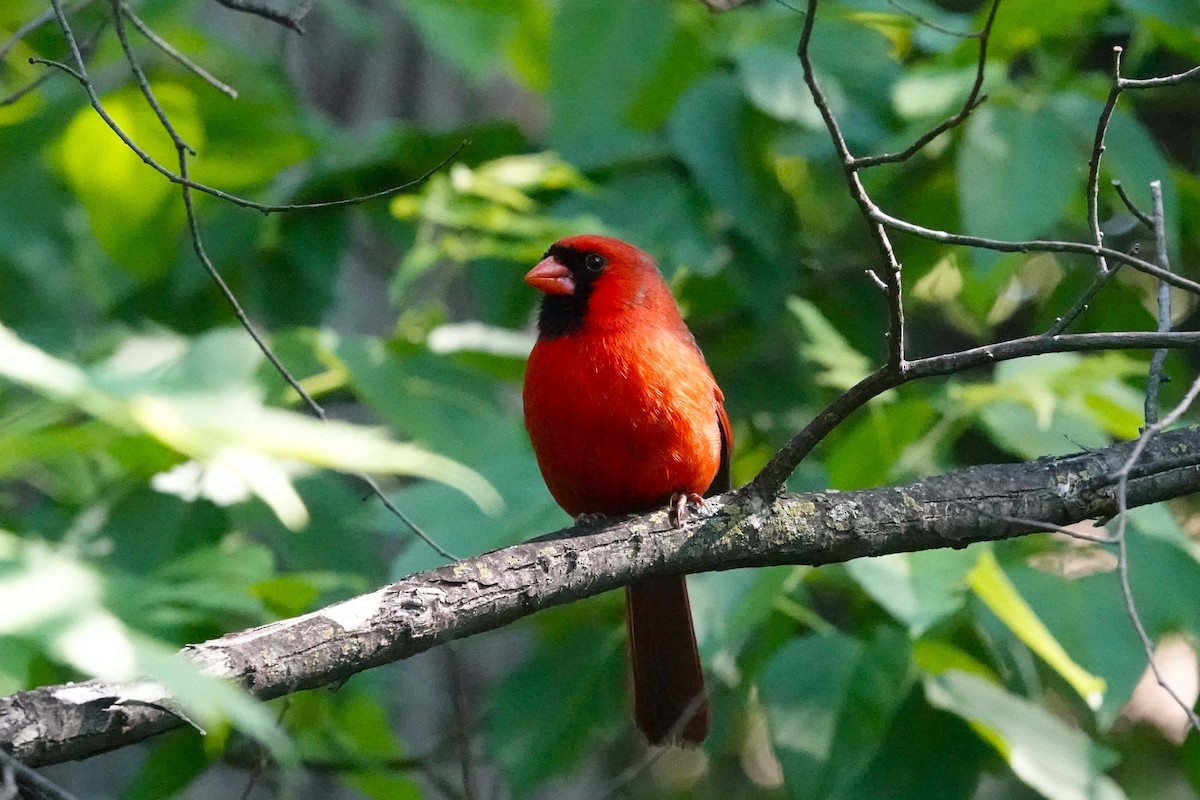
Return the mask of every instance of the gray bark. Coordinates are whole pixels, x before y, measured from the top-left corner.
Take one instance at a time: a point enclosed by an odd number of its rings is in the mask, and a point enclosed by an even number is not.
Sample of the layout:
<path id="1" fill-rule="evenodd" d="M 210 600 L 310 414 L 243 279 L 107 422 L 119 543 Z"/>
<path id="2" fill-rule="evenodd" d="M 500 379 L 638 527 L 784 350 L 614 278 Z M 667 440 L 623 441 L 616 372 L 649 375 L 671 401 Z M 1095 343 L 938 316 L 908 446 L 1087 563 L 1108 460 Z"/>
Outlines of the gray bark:
<path id="1" fill-rule="evenodd" d="M 448 641 L 497 628 L 541 609 L 592 596 L 647 576 L 783 564 L 823 564 L 891 553 L 951 547 L 1021 535 L 1038 529 L 1000 519 L 1018 517 L 1062 525 L 1117 513 L 1116 478 L 1133 445 L 1125 442 L 1102 450 L 1026 463 L 973 467 L 903 486 L 848 492 L 786 493 L 774 499 L 739 491 L 711 499 L 711 514 L 695 515 L 680 528 L 671 528 L 665 511 L 624 519 L 597 529 L 574 528 L 414 575 L 365 595 L 311 613 L 186 647 L 184 651 L 204 672 L 236 681 L 262 699 L 342 681 L 358 672 L 420 653 Z M 28 765 L 50 764 L 112 750 L 182 724 L 164 687 L 149 681 L 122 686 L 92 681 L 26 691 L 0 698 L 0 743 Z M 1128 507 L 1169 499 L 1200 490 L 1200 427 L 1164 434 L 1151 442 L 1128 484 Z"/>

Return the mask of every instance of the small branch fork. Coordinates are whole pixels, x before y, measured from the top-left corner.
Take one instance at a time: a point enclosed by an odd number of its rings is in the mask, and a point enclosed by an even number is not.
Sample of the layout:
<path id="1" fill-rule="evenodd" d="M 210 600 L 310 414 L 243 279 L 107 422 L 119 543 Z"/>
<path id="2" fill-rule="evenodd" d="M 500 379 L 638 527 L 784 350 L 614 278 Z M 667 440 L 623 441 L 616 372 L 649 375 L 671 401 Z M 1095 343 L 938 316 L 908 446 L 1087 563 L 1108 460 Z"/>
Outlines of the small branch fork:
<path id="1" fill-rule="evenodd" d="M 153 44 L 209 84 L 232 98 L 237 98 L 236 90 L 220 81 L 182 54 L 157 34 L 131 10 L 126 0 L 108 0 L 110 17 L 130 71 L 143 97 L 170 138 L 177 153 L 178 169 L 173 171 L 156 160 L 124 131 L 106 110 L 89 75 L 83 48 L 79 45 L 62 0 L 51 0 L 51 10 L 19 29 L 0 49 L 0 54 L 6 53 L 26 34 L 51 21 L 56 21 L 67 45 L 70 63 L 36 58 L 31 60 L 68 74 L 84 88 L 93 109 L 116 135 L 151 168 L 180 187 L 191 243 L 197 258 L 234 312 L 241 324 L 276 370 L 316 417 L 327 420 L 326 411 L 301 385 L 280 360 L 251 320 L 207 253 L 194 205 L 194 192 L 201 192 L 240 206 L 265 213 L 301 211 L 359 204 L 410 189 L 421 184 L 455 158 L 468 143 L 463 142 L 439 163 L 416 180 L 371 194 L 323 202 L 300 204 L 267 204 L 234 195 L 192 180 L 189 173 L 189 158 L 196 155 L 195 149 L 184 140 L 159 102 L 132 47 L 125 24 L 126 19 Z M 289 16 L 260 3 L 243 0 L 216 0 L 223 6 L 259 16 L 301 33 L 300 21 L 307 9 L 307 2 Z M 359 473 L 359 477 L 393 515 L 442 557 L 453 560 L 454 556 L 435 541 L 388 498 L 373 478 Z M 71 7 L 72 13 L 93 0 L 85 0 Z"/>
<path id="2" fill-rule="evenodd" d="M 826 126 L 852 196 L 866 222 L 882 265 L 882 276 L 871 270 L 867 273 L 884 294 L 888 310 L 887 361 L 882 367 L 836 398 L 780 450 L 740 494 L 767 502 L 778 495 L 797 466 L 833 429 L 877 395 L 918 378 L 950 374 L 1006 358 L 1120 347 L 1143 347 L 1154 350 L 1146 391 L 1146 428 L 1118 474 L 1118 526 L 1116 534 L 1102 540 L 1117 546 L 1121 589 L 1128 615 L 1145 649 L 1149 665 L 1160 684 L 1185 711 L 1192 727 L 1200 733 L 1200 720 L 1186 701 L 1164 682 L 1153 655 L 1153 644 L 1138 614 L 1128 579 L 1126 488 L 1128 478 L 1149 441 L 1182 415 L 1200 391 L 1199 377 L 1181 403 L 1159 423 L 1156 419 L 1167 348 L 1196 347 L 1196 333 L 1171 332 L 1170 286 L 1200 295 L 1200 284 L 1172 272 L 1168 261 L 1161 183 L 1151 184 L 1155 210 L 1149 215 L 1140 211 L 1118 183 L 1114 190 L 1133 215 L 1155 233 L 1156 263 L 1105 247 L 1100 222 L 1099 181 L 1105 137 L 1119 97 L 1124 90 L 1163 87 L 1200 77 L 1200 67 L 1165 77 L 1136 80 L 1121 76 L 1121 48 L 1115 48 L 1111 90 L 1097 123 L 1087 179 L 1088 223 L 1092 239 L 1090 243 L 1040 240 L 1016 242 L 989 239 L 927 228 L 886 214 L 869 196 L 858 173 L 865 168 L 906 161 L 934 138 L 960 125 L 987 97 L 982 94 L 988 42 L 1001 0 L 992 0 L 984 24 L 978 35 L 978 58 L 975 82 L 959 110 L 899 153 L 856 158 L 850 150 L 820 86 L 810 60 L 810 44 L 819 0 L 809 0 L 797 52 L 806 85 Z M 1097 261 L 1096 279 L 1045 334 L 947 354 L 911 360 L 906 357 L 901 265 L 890 240 L 889 229 L 948 244 L 1007 252 L 1054 252 L 1092 255 Z M 1159 278 L 1157 332 L 1064 335 L 1066 328 L 1079 317 L 1121 264 Z M 1008 522 L 1029 524 L 1035 521 L 1008 516 Z"/>

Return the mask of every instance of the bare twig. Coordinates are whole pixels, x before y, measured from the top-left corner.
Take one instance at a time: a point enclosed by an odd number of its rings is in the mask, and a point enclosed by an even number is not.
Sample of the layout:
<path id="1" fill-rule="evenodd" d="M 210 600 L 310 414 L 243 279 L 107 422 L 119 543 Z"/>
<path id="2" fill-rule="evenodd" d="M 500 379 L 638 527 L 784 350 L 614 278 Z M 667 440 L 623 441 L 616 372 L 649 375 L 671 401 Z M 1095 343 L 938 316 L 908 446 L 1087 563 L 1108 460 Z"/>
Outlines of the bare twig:
<path id="1" fill-rule="evenodd" d="M 1088 243 L 1056 240 L 1041 240 L 1007 241 L 953 233 L 929 228 L 889 215 L 870 203 L 870 218 L 890 228 L 942 243 L 1006 252 L 1023 252 L 1070 253 L 1084 255 L 1099 256 L 1128 265 L 1139 271 L 1161 279 L 1192 294 L 1200 295 L 1200 283 L 1182 277 L 1177 274 L 1165 271 L 1155 264 L 1126 253 Z"/>
<path id="2" fill-rule="evenodd" d="M 1103 234 L 1099 218 L 1099 183 L 1101 162 L 1107 130 L 1121 93 L 1126 89 L 1152 88 L 1177 84 L 1200 74 L 1200 67 L 1166 77 L 1140 80 L 1123 78 L 1121 74 L 1121 61 L 1123 50 L 1119 45 L 1113 48 L 1113 64 L 1112 81 L 1107 99 L 1098 120 L 1090 158 L 1087 185 L 1088 221 L 1096 251 L 1098 275 L 1084 295 L 1080 297 L 1069 311 L 1057 320 L 1047 333 L 1054 336 L 1064 331 L 1087 307 L 1095 295 L 1106 282 L 1113 269 L 1108 262 L 1109 253 L 1103 249 Z M 1118 181 L 1113 181 L 1114 189 L 1129 211 L 1150 229 L 1156 230 L 1154 221 L 1137 208 Z M 1172 282 L 1161 273 L 1156 273 L 1161 281 Z M 1169 273 L 1169 265 L 1164 268 L 1161 260 L 1157 266 Z M 1124 261 L 1145 272 L 1141 266 Z"/>
<path id="3" fill-rule="evenodd" d="M 111 130 L 146 164 L 170 181 L 227 201 L 239 206 L 256 210 L 265 214 L 288 211 L 309 210 L 361 204 L 370 200 L 393 195 L 422 184 L 457 156 L 469 142 L 465 140 L 451 153 L 434 167 L 415 180 L 370 194 L 337 200 L 300 204 L 268 204 L 250 200 L 192 180 L 163 166 L 131 138 L 116 122 L 107 111 L 90 79 L 72 29 L 62 9 L 61 0 L 51 0 L 61 29 L 75 63 L 74 69 L 62 63 L 39 59 L 35 62 L 59 68 L 77 80 L 85 90 L 91 106 Z"/>
<path id="4" fill-rule="evenodd" d="M 899 152 L 858 158 L 853 160 L 853 166 L 857 169 L 872 167 L 882 164 L 906 161 L 940 135 L 958 126 L 969 116 L 971 112 L 986 100 L 986 96 L 981 93 L 985 72 L 988 46 L 990 35 L 1001 0 L 993 0 L 986 20 L 979 33 L 969 34 L 958 34 L 939 28 L 909 12 L 913 16 L 927 26 L 943 32 L 979 40 L 976 74 L 973 84 L 959 111 L 922 135 L 910 146 Z M 894 5 L 903 9 L 895 0 L 888 0 Z M 813 13 L 814 8 L 811 4 L 809 14 Z"/>
<path id="5" fill-rule="evenodd" d="M 469 800 L 478 800 L 475 787 L 474 766 L 471 741 L 471 731 L 473 727 L 470 723 L 465 683 L 461 661 L 454 643 L 450 643 L 444 649 L 447 668 L 447 679 L 455 720 L 455 739 L 458 752 L 464 796 Z"/>
<path id="6" fill-rule="evenodd" d="M 1090 157 L 1086 191 L 1087 197 L 1087 217 L 1093 243 L 1098 247 L 1103 246 L 1103 232 L 1100 226 L 1099 213 L 1099 181 L 1102 155 L 1105 149 L 1105 140 L 1109 124 L 1121 92 L 1120 79 L 1122 48 L 1118 46 L 1113 48 L 1114 62 L 1111 88 L 1097 123 Z M 1107 273 L 1110 268 L 1103 254 L 1097 254 L 1097 270 L 1102 273 Z"/>
<path id="7" fill-rule="evenodd" d="M 903 4 L 898 0 L 888 0 L 889 5 L 916 21 L 923 26 L 940 33 L 950 36 L 963 39 L 978 39 L 983 35 L 981 31 L 957 31 L 933 22 L 924 17 L 916 11 Z"/>
<path id="8" fill-rule="evenodd" d="M 1046 332 L 1045 336 L 1052 336 L 1059 335 L 1087 309 L 1095 297 L 1111 278 L 1117 274 L 1121 265 L 1117 265 L 1111 269 L 1097 271 L 1090 285 L 1081 293 L 1068 311 L 1056 319 L 1054 323 Z M 1139 247 L 1136 243 L 1130 251 L 1130 255 L 1137 255 Z"/>
<path id="9" fill-rule="evenodd" d="M 268 5 L 251 0 L 216 0 L 217 3 L 229 9 L 255 15 L 290 29 L 301 36 L 306 32 L 300 22 L 306 14 L 308 9 L 308 3 L 303 4 L 297 12 L 290 14 L 278 10 Z"/>
<path id="10" fill-rule="evenodd" d="M 136 14 L 125 0 L 120 1 L 120 10 L 123 15 L 128 18 L 144 37 L 186 69 L 196 75 L 210 85 L 233 99 L 238 98 L 238 92 L 228 85 L 222 82 L 159 35 L 152 29 Z"/>
<path id="11" fill-rule="evenodd" d="M 1080 540 L 1098 544 L 1117 544 L 1117 538 L 1109 536 L 1088 534 L 1073 528 L 1028 518 L 1005 515 L 997 515 L 996 518 L 1009 523 L 1026 526 L 1039 531 L 1053 531 Z"/>
<path id="12" fill-rule="evenodd" d="M 186 154 L 196 155 L 196 151 L 180 135 L 159 103 L 139 62 L 134 55 L 126 33 L 122 11 L 123 0 L 110 0 L 116 33 L 127 62 L 143 97 L 154 112 L 160 124 L 167 133 L 181 158 L 181 174 L 186 174 L 183 168 L 187 165 L 183 160 Z M 185 185 L 182 190 L 187 194 L 191 189 Z"/>
<path id="13" fill-rule="evenodd" d="M 1194 78 L 1200 77 L 1200 65 L 1183 72 L 1161 77 L 1142 79 L 1121 78 L 1120 83 L 1122 89 L 1160 88 L 1166 86 L 1175 85 Z"/>
<path id="14" fill-rule="evenodd" d="M 54 8 L 45 10 L 41 15 L 18 27 L 4 44 L 0 46 L 0 60 L 6 58 L 10 51 L 29 34 L 56 19 Z M 73 14 L 90 4 L 94 0 L 82 0 L 68 7 L 67 13 Z"/>
<path id="15" fill-rule="evenodd" d="M 1147 631 L 1138 611 L 1130 582 L 1127 533 L 1128 529 L 1128 486 L 1135 466 L 1153 438 L 1175 422 L 1192 405 L 1200 391 L 1200 376 L 1198 376 L 1178 405 L 1159 422 L 1148 425 L 1135 444 L 1123 465 L 1117 473 L 1117 496 L 1118 512 L 1117 530 L 1114 536 L 1118 547 L 1118 572 L 1122 595 L 1128 616 L 1143 647 L 1151 669 L 1159 685 L 1185 713 L 1192 729 L 1200 733 L 1200 718 L 1192 708 L 1190 703 L 1184 700 L 1166 680 L 1159 668 L 1154 653 L 1154 643 Z"/>
<path id="16" fill-rule="evenodd" d="M 53 73 L 49 71 L 45 71 L 0 100 L 0 107 L 14 104 L 30 93 L 38 89 Z M 80 51 L 85 59 L 90 57 L 107 26 L 107 20 L 100 22 L 95 31 L 80 45 Z M 65 68 L 61 63 L 45 61 L 37 57 L 31 57 L 27 60 L 32 64 L 44 64 Z M 78 4 L 76 8 L 80 7 L 84 4 Z"/>
<path id="17" fill-rule="evenodd" d="M 888 312 L 888 364 L 902 374 L 906 367 L 906 350 L 901 267 L 886 229 L 878 220 L 872 219 L 870 211 L 874 206 L 863 185 L 859 173 L 861 167 L 851 152 L 817 79 L 811 62 L 810 45 L 816 16 L 817 0 L 808 0 L 807 9 L 800 39 L 797 48 L 797 56 L 802 66 L 805 83 L 825 124 L 844 174 L 850 192 L 869 224 L 870 234 L 884 266 L 883 274 L 879 278 L 885 283 Z"/>
<path id="18" fill-rule="evenodd" d="M 623 794 L 625 790 L 670 751 L 671 746 L 662 746 L 648 745 L 646 754 L 635 763 L 625 769 L 609 782 L 596 800 L 611 800 Z M 668 731 L 665 741 L 677 741 L 693 718 L 708 702 L 710 693 L 706 687 L 704 691 L 696 695 L 688 704 Z"/>
<path id="19" fill-rule="evenodd" d="M 1128 194 L 1119 180 L 1113 179 L 1112 185 L 1118 196 L 1131 214 L 1135 216 L 1146 228 L 1152 231 L 1154 230 L 1154 223 L 1152 219 L 1140 209 Z"/>
<path id="20" fill-rule="evenodd" d="M 189 185 L 183 184 L 183 197 L 191 241 L 196 255 L 233 310 L 239 321 L 272 365 L 290 387 L 296 391 L 313 414 L 323 421 L 329 421 L 325 409 L 306 391 L 278 357 L 251 321 L 229 286 L 208 256 L 204 247 Z M 451 561 L 455 560 L 455 556 L 439 544 L 413 520 L 391 501 L 372 477 L 364 473 L 360 473 L 355 476 L 365 483 L 382 504 L 420 539 L 441 556 Z M 179 155 L 181 172 L 186 176 L 187 168 L 186 153 L 181 151 Z"/>
<path id="21" fill-rule="evenodd" d="M 1164 372 L 1167 349 L 1159 348 L 1153 353 L 1147 379 L 1144 406 L 1145 423 L 1154 424 L 1158 419 L 1159 396 L 1161 384 L 1167 379 Z M 1153 200 L 1153 228 L 1155 236 L 1156 258 L 1158 265 L 1166 271 L 1170 271 L 1169 255 L 1167 251 L 1165 216 L 1161 181 L 1152 181 L 1150 187 Z M 1171 300 L 1170 286 L 1160 280 L 1157 293 L 1157 329 L 1161 332 L 1169 331 L 1172 323 Z"/>
<path id="22" fill-rule="evenodd" d="M 131 149 L 161 173 L 179 178 L 173 182 L 180 184 L 188 225 L 188 229 L 194 252 L 229 304 L 242 325 L 275 369 L 318 418 L 327 421 L 327 414 L 283 364 L 254 325 L 206 252 L 194 207 L 192 190 L 204 191 L 242 205 L 247 204 L 232 196 L 190 180 L 188 155 L 195 152 L 181 137 L 158 102 L 140 65 L 132 51 L 124 25 L 121 0 L 110 0 L 118 38 L 138 87 L 174 144 L 179 165 L 177 174 L 163 168 L 140 149 L 104 110 L 89 77 L 72 29 L 62 9 L 61 0 L 50 0 L 77 68 L 57 62 L 43 61 L 68 73 L 83 85 L 96 111 Z M 393 503 L 370 476 L 359 474 L 358 478 L 364 482 L 390 512 L 403 522 L 412 532 L 444 558 L 454 561 L 454 555 L 438 544 L 419 526 Z M 252 203 L 248 206 L 263 211 L 308 209 L 363 202 L 393 191 L 384 192 L 330 203 L 321 203 L 271 207 Z M 465 146 L 465 141 L 433 171 L 439 169 Z M 432 171 L 418 180 L 423 181 L 431 175 Z"/>
<path id="23" fill-rule="evenodd" d="M 16 791 L 11 797 L 26 796 L 33 800 L 75 800 L 74 796 L 16 758 L 6 750 L 4 746 L 0 746 L 0 764 L 3 768 L 4 784 L 0 789 L 8 793 L 8 787 L 12 786 Z M 17 794 L 23 790 L 25 795 Z"/>
<path id="24" fill-rule="evenodd" d="M 880 394 L 916 379 L 953 374 L 968 369 L 1008 360 L 1055 352 L 1080 352 L 1113 349 L 1151 349 L 1159 347 L 1192 347 L 1200 344 L 1200 332 L 1124 332 L 1063 335 L 1053 337 L 1037 335 L 910 361 L 902 373 L 888 366 L 882 367 L 836 398 L 820 412 L 770 460 L 748 486 L 747 490 L 764 498 L 772 496 L 781 489 L 789 476 L 809 452 L 835 428 L 855 411 Z"/>
<path id="25" fill-rule="evenodd" d="M 53 73 L 47 72 L 42 73 L 10 93 L 0 98 L 0 107 L 2 107 L 14 104 L 27 95 L 38 89 Z M 36 60 L 31 58 L 29 63 L 37 63 Z"/>

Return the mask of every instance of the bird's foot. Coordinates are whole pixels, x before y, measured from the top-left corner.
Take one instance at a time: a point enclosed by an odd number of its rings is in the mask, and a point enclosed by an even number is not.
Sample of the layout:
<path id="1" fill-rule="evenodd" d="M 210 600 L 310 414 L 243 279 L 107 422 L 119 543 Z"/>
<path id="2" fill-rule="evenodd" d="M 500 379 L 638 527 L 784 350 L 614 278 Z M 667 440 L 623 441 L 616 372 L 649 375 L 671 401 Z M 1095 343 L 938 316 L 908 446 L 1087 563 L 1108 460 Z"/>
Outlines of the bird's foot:
<path id="1" fill-rule="evenodd" d="M 684 514 L 689 503 L 696 505 L 701 512 L 708 512 L 710 509 L 705 499 L 700 494 L 693 492 L 678 492 L 672 495 L 668 511 L 670 521 L 673 527 L 677 528 L 681 527 Z"/>
<path id="2" fill-rule="evenodd" d="M 575 521 L 576 525 L 580 527 L 597 527 L 608 521 L 609 515 L 603 513 L 585 512 L 576 516 Z"/>

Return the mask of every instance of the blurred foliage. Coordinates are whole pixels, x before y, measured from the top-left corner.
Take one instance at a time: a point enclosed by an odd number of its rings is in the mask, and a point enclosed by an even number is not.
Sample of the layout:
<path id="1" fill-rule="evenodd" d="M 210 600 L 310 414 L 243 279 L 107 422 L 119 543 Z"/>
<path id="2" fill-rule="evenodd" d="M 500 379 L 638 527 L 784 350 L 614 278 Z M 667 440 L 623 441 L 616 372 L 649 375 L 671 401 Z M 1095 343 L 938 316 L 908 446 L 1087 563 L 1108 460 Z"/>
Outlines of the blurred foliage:
<path id="1" fill-rule="evenodd" d="M 866 271 L 876 260 L 794 56 L 803 15 L 781 0 L 714 16 L 695 0 L 392 0 L 436 60 L 478 94 L 515 84 L 537 113 L 501 110 L 453 127 L 386 121 L 346 126 L 316 106 L 260 35 L 268 23 L 152 0 L 134 5 L 157 31 L 241 91 L 232 102 L 138 39 L 134 42 L 165 110 L 196 150 L 193 178 L 275 203 L 350 198 L 417 178 L 465 138 L 471 142 L 445 171 L 389 201 L 267 218 L 200 196 L 199 219 L 208 253 L 302 383 L 347 422 L 316 423 L 251 343 L 193 255 L 177 190 L 125 149 L 62 74 L 0 111 L 0 692 L 93 676 L 153 675 L 168 683 L 210 735 L 181 730 L 154 743 L 118 796 L 149 799 L 183 791 L 218 762 L 253 767 L 259 756 L 225 724 L 270 746 L 289 784 L 306 768 L 362 798 L 440 797 L 457 774 L 454 727 L 416 702 L 433 691 L 401 666 L 360 676 L 336 694 L 300 693 L 282 714 L 205 682 L 168 655 L 178 645 L 307 611 L 441 562 L 351 479 L 325 470 L 391 472 L 390 497 L 444 546 L 461 555 L 501 546 L 568 523 L 543 489 L 515 403 L 536 299 L 519 277 L 554 238 L 590 229 L 624 237 L 656 255 L 724 389 L 736 431 L 735 480 L 747 481 L 790 434 L 885 355 L 886 307 Z M 628 797 L 895 798 L 1190 798 L 1199 792 L 1195 733 L 1183 749 L 1120 714 L 1146 664 L 1101 547 L 1040 536 L 963 550 L 905 554 L 844 565 L 719 573 L 692 578 L 693 602 L 716 711 L 716 730 L 701 754 L 668 754 L 625 786 Z M 1127 77 L 1175 73 L 1200 61 L 1200 7 L 1192 0 L 1004 0 L 990 41 L 985 106 L 904 163 L 868 171 L 864 181 L 882 208 L 928 226 L 989 236 L 1086 238 L 1085 168 L 1119 44 Z M 1146 354 L 1053 355 L 895 389 L 849 419 L 792 478 L 792 487 L 848 489 L 922 478 L 967 464 L 1065 453 L 1138 433 Z M 612 595 L 539 615 L 507 631 L 508 648 L 473 697 L 483 724 L 466 732 L 503 797 L 595 796 L 644 755 L 625 710 L 620 599 Z M 954 0 L 826 0 L 815 28 L 812 59 L 850 147 L 858 154 L 897 151 L 957 108 L 974 78 L 977 30 L 987 9 Z M 1092 279 L 1089 259 L 954 250 L 900 236 L 913 356 L 1044 331 Z M 1162 180 L 1172 263 L 1186 270 L 1200 255 L 1200 83 L 1124 95 L 1110 126 L 1102 171 L 1148 208 L 1150 180 Z M 1200 637 L 1194 503 L 1136 511 L 1129 546 L 1133 586 L 1151 636 Z M 91 62 L 107 110 L 151 155 L 172 166 L 175 155 L 105 34 Z M 1153 328 L 1154 283 L 1123 269 L 1075 324 L 1074 331 Z M 388 45 L 378 33 L 386 9 L 362 4 L 321 9 L 367 61 Z M 51 24 L 16 45 L 0 67 L 4 94 L 40 75 L 28 56 L 62 57 L 62 39 Z M 1105 187 L 1100 211 L 1109 246 L 1153 252 L 1152 238 Z M 382 251 L 388 289 L 364 300 L 348 265 Z M 0 39 L 45 9 L 39 0 L 10 0 L 0 7 Z M 397 324 L 383 335 L 345 322 L 376 302 Z M 1194 354 L 1170 355 L 1168 403 L 1197 367 Z M 82 38 L 99 26 L 104 7 L 74 14 Z M 1194 324 L 1194 299 L 1176 294 L 1175 323 Z M 468 641 L 464 660 L 489 651 Z"/>

